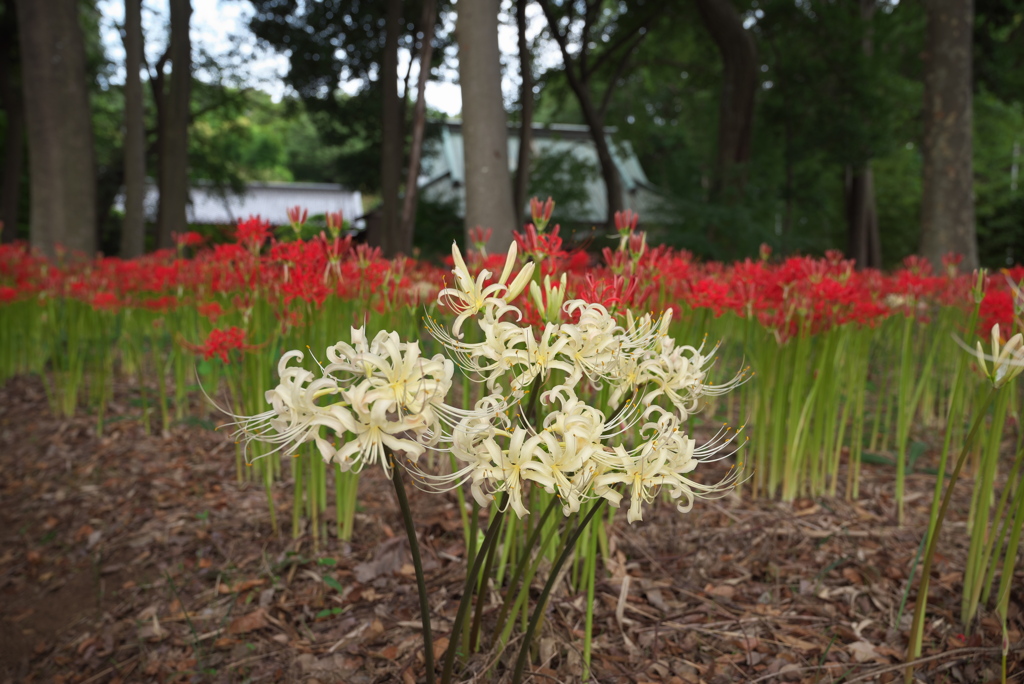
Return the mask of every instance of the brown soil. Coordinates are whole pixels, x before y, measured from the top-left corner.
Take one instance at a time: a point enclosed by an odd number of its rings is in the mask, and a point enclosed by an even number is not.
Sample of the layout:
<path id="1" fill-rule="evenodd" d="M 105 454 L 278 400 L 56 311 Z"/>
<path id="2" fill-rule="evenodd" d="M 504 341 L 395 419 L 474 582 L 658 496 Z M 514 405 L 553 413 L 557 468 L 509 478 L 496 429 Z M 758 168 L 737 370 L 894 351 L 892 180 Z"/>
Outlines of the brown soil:
<path id="1" fill-rule="evenodd" d="M 354 683 L 424 681 L 417 595 L 393 492 L 379 471 L 364 474 L 353 542 L 314 549 L 308 536 L 290 539 L 290 487 L 276 484 L 274 494 L 284 535 L 273 537 L 263 487 L 236 484 L 232 443 L 223 435 L 197 426 L 178 426 L 162 436 L 145 433 L 128 389 L 120 386 L 102 437 L 95 436 L 95 417 L 57 418 L 51 413 L 37 378 L 14 378 L 0 389 L 0 681 L 108 682 L 121 681 L 309 681 Z M 734 498 L 699 503 L 689 515 L 662 504 L 643 524 L 627 526 L 623 512 L 609 531 L 612 552 L 596 589 L 594 682 L 843 682 L 900 680 L 916 580 L 900 623 L 896 617 L 922 533 L 934 477 L 922 474 L 908 476 L 908 522 L 902 528 L 894 523 L 892 469 L 868 466 L 859 502 L 838 497 L 789 504 Z M 968 631 L 958 621 L 970 484 L 959 486 L 934 568 L 924 656 L 918 675 L 931 682 L 998 682 L 1002 634 L 993 614 L 984 610 Z M 435 618 L 436 639 L 444 639 L 458 602 L 464 569 L 461 524 L 454 496 L 428 495 L 411 491 Z M 586 600 L 562 583 L 551 603 L 534 662 L 534 682 L 578 682 Z M 1019 563 L 1011 601 L 1009 673 L 1024 673 L 1024 563 Z M 492 663 L 489 656 L 474 659 L 461 682 Z M 337 579 L 341 594 L 323 580 Z"/>

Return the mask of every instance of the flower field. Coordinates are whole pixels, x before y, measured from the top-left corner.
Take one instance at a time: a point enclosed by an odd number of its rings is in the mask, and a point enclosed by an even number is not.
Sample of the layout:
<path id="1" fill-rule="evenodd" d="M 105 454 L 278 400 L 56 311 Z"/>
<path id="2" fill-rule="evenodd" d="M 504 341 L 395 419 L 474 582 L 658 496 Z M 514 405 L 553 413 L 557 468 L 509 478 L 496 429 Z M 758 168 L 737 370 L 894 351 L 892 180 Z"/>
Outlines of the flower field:
<path id="1" fill-rule="evenodd" d="M 604 245 L 568 246 L 543 203 L 534 202 L 534 217 L 507 254 L 486 254 L 486 236 L 444 265 L 390 259 L 342 234 L 342 216 L 330 215 L 320 236 L 301 241 L 302 211 L 278 235 L 259 217 L 241 221 L 228 242 L 206 245 L 195 233 L 179 236 L 179 248 L 133 260 L 37 259 L 22 245 L 0 247 L 0 379 L 4 384 L 5 553 L 0 563 L 0 591 L 18 599 L 1 611 L 6 671 L 13 677 L 62 677 L 64 681 L 297 678 L 350 681 L 545 681 L 889 681 L 902 676 L 907 661 L 936 681 L 996 681 L 1023 666 L 1019 544 L 1024 519 L 1024 437 L 1017 374 L 1024 363 L 1019 326 L 1021 268 L 997 274 L 961 274 L 951 256 L 940 273 L 913 257 L 891 274 L 859 269 L 838 254 L 711 263 L 648 241 L 630 212 L 617 217 L 618 235 Z M 76 581 L 99 597 L 73 626 L 48 626 L 42 618 Z"/>

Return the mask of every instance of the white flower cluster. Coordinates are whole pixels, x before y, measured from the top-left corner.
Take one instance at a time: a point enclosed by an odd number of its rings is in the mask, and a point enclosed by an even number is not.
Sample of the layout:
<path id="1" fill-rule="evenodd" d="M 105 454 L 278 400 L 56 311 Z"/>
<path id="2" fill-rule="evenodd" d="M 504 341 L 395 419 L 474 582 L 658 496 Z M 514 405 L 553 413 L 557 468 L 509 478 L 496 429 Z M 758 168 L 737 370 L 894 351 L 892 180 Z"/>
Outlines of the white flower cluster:
<path id="1" fill-rule="evenodd" d="M 417 342 L 402 342 L 396 333 L 380 333 L 369 343 L 361 329 L 352 330 L 352 344 L 338 343 L 327 350 L 328 363 L 320 377 L 287 363 L 303 354 L 289 351 L 279 363 L 280 385 L 266 394 L 273 410 L 242 421 L 240 432 L 249 438 L 279 444 L 279 450 L 314 439 L 324 459 L 351 468 L 381 460 L 387 470 L 386 448 L 403 454 L 422 487 L 441 492 L 469 483 L 476 500 L 485 506 L 496 492 L 505 492 L 511 507 L 520 517 L 529 513 L 523 499 L 527 481 L 558 495 L 567 516 L 589 498 L 602 497 L 619 506 L 625 485 L 630 494 L 629 522 L 642 519 L 642 504 L 651 502 L 661 487 L 687 512 L 695 499 L 727 492 L 741 477 L 736 469 L 715 485 L 703 485 L 687 477 L 698 464 L 734 454 L 736 432 L 726 427 L 702 448 L 680 428 L 706 395 L 720 395 L 747 380 L 744 371 L 722 386 L 707 385 L 706 376 L 715 350 L 677 345 L 668 332 L 671 315 L 634 317 L 629 311 L 621 324 L 603 305 L 579 300 L 563 301 L 566 283 L 545 280 L 542 288 L 532 281 L 534 266 L 528 262 L 509 283 L 518 255 L 513 243 L 497 281 L 488 284 L 492 274 L 484 269 L 474 280 L 457 247 L 453 249 L 455 283 L 439 292 L 439 302 L 453 310 L 457 317 L 449 330 L 428 317 L 427 327 L 465 373 L 484 385 L 487 394 L 466 411 L 446 404 L 456 364 L 441 355 L 423 359 Z M 433 474 L 416 463 L 427 448 L 453 453 L 461 466 L 452 473 Z M 548 319 L 541 329 L 520 325 L 524 314 L 513 303 L 529 284 L 537 306 Z M 347 439 L 339 448 L 321 435 L 321 428 Z M 472 342 L 466 340 L 464 329 L 471 319 L 476 325 Z M 606 412 L 583 397 L 605 397 Z"/>

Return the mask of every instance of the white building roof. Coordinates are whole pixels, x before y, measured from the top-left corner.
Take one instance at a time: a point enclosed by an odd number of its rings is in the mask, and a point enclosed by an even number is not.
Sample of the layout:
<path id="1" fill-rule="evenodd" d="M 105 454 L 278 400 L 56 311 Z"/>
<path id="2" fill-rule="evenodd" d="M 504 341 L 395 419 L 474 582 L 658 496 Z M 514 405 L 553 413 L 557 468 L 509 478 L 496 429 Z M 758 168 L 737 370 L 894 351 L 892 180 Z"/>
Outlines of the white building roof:
<path id="1" fill-rule="evenodd" d="M 362 225 L 362 221 L 355 221 L 364 215 L 361 192 L 347 190 L 338 184 L 314 183 L 256 182 L 247 183 L 244 193 L 223 192 L 208 183 L 200 182 L 191 188 L 187 216 L 190 224 L 231 225 L 242 219 L 257 215 L 275 225 L 288 225 L 287 209 L 297 205 L 308 210 L 310 216 L 342 211 L 346 220 Z M 145 202 L 147 218 L 156 220 L 159 194 L 156 184 L 148 184 Z M 124 199 L 122 193 L 115 201 L 115 207 L 123 211 Z"/>
<path id="2" fill-rule="evenodd" d="M 587 199 L 573 211 L 579 222 L 604 223 L 607 210 L 606 187 L 600 175 L 600 166 L 596 147 L 587 126 L 571 124 L 534 124 L 530 154 L 535 158 L 545 156 L 571 156 L 596 172 L 583 181 Z M 435 191 L 457 200 L 460 211 L 464 211 L 464 147 L 460 121 L 448 121 L 442 125 L 440 143 L 425 151 L 420 181 L 421 187 L 434 185 L 443 180 L 451 185 Z M 623 206 L 649 214 L 657 214 L 660 203 L 657 190 L 646 176 L 634 151 L 628 141 L 615 142 L 612 137 L 616 129 L 609 127 L 604 130 L 610 152 L 622 182 Z M 517 126 L 510 126 L 508 134 L 508 152 L 510 171 L 514 171 L 518 161 L 519 131 Z"/>

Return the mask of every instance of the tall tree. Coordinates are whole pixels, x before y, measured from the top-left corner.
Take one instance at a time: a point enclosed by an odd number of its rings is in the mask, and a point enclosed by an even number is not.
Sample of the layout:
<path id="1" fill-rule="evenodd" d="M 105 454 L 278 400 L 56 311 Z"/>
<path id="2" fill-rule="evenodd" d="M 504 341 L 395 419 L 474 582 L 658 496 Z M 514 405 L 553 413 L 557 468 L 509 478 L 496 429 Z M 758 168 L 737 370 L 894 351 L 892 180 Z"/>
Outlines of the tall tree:
<path id="1" fill-rule="evenodd" d="M 405 108 L 397 93 L 398 54 L 403 50 L 414 53 L 418 31 L 425 29 L 412 19 L 422 15 L 422 0 L 388 0 L 384 3 L 361 0 L 328 0 L 302 3 L 273 0 L 249 0 L 256 11 L 250 25 L 260 41 L 289 56 L 289 70 L 284 81 L 296 90 L 310 115 L 317 122 L 325 141 L 343 149 L 336 175 L 339 181 L 382 197 L 381 211 L 377 213 L 378 225 L 368 227 L 367 239 L 384 247 L 388 254 L 411 250 L 411 242 L 400 234 L 400 201 L 398 196 L 405 139 L 403 121 Z M 438 63 L 444 54 L 442 48 L 450 37 L 444 30 L 447 0 L 437 0 L 439 11 L 433 13 L 436 47 L 431 60 Z M 361 89 L 352 95 L 340 91 L 340 83 L 361 83 Z M 378 174 L 367 171 L 375 164 Z M 405 89 L 408 101 L 411 89 Z"/>
<path id="2" fill-rule="evenodd" d="M 24 91 L 28 141 L 31 204 L 30 243 L 49 256 L 54 256 L 58 244 L 92 258 L 95 249 L 96 179 L 84 39 L 80 25 L 77 0 L 56 0 L 44 3 L 33 0 L 16 0 L 23 82 L 33 84 Z"/>
<path id="3" fill-rule="evenodd" d="M 945 253 L 953 252 L 963 255 L 962 268 L 972 269 L 978 266 L 978 254 L 973 193 L 972 136 L 973 105 L 972 82 L 972 37 L 974 13 L 972 0 L 926 0 L 927 17 L 926 44 L 924 59 L 924 125 L 922 182 L 921 253 L 938 268 Z"/>
<path id="4" fill-rule="evenodd" d="M 403 141 L 402 130 L 401 102 L 398 93 L 398 63 L 399 35 L 402 17 L 402 0 L 387 0 L 386 6 L 384 46 L 380 79 L 380 86 L 382 90 L 381 109 L 382 138 L 381 155 L 381 190 L 382 202 L 377 235 L 370 235 L 370 241 L 380 246 L 387 256 L 411 252 L 411 235 L 406 239 L 399 231 L 401 214 L 398 202 L 399 188 L 401 177 Z"/>
<path id="5" fill-rule="evenodd" d="M 492 253 L 505 251 L 511 242 L 516 225 L 517 210 L 514 206 L 508 156 L 508 123 L 501 92 L 501 68 L 498 41 L 498 0 L 480 0 L 460 3 L 458 7 L 457 34 L 459 46 L 459 72 L 462 96 L 462 123 L 466 196 L 465 225 L 467 231 L 476 227 L 489 228 L 493 231 L 486 247 Z"/>
<path id="6" fill-rule="evenodd" d="M 172 68 L 168 90 L 159 89 L 158 95 L 162 100 L 159 110 L 159 188 L 160 192 L 157 243 L 158 248 L 168 248 L 174 246 L 172 232 L 185 232 L 187 224 L 187 207 L 189 198 L 188 157 L 188 133 L 190 118 L 192 64 L 190 31 L 191 0 L 170 0 L 170 44 L 168 53 Z"/>
<path id="7" fill-rule="evenodd" d="M 750 161 L 755 99 L 758 83 L 758 67 L 755 43 L 751 34 L 745 27 L 732 0 L 697 0 L 697 6 L 706 29 L 718 47 L 722 61 L 722 80 L 719 98 L 718 147 L 711 195 L 729 200 L 743 195 L 746 182 L 746 165 Z"/>
<path id="8" fill-rule="evenodd" d="M 12 242 L 17 234 L 18 218 L 23 160 L 25 119 L 21 86 L 20 69 L 17 47 L 18 43 L 16 14 L 13 0 L 5 0 L 0 8 L 0 102 L 6 117 L 6 127 L 4 141 L 4 157 L 0 180 L 0 220 L 3 224 L 2 242 Z"/>
<path id="9" fill-rule="evenodd" d="M 521 221 L 527 198 L 530 177 L 533 115 L 535 104 L 533 89 L 532 57 L 527 37 L 527 21 L 526 10 L 529 0 L 516 0 L 516 12 L 519 60 L 521 80 L 520 95 L 520 122 L 519 145 L 515 175 L 513 199 L 517 223 Z"/>
<path id="10" fill-rule="evenodd" d="M 407 243 L 411 249 L 418 199 L 418 179 L 425 132 L 426 116 L 426 103 L 425 92 L 432 65 L 434 30 L 436 18 L 436 0 L 425 0 L 423 8 L 423 16 L 421 23 L 423 33 L 419 53 L 419 73 L 417 83 L 417 95 L 413 116 L 413 130 L 401 219 L 401 234 L 403 243 Z"/>
<path id="11" fill-rule="evenodd" d="M 859 268 L 882 268 L 882 256 L 876 199 L 874 185 L 874 176 L 870 159 L 856 165 L 847 165 L 845 174 L 844 193 L 847 223 L 847 257 L 854 259 Z M 860 18 L 865 27 L 861 42 L 861 49 L 865 57 L 870 58 L 874 53 L 873 34 L 871 24 L 876 8 L 875 0 L 859 0 Z"/>
<path id="12" fill-rule="evenodd" d="M 595 145 L 607 196 L 607 222 L 610 227 L 615 212 L 623 209 L 622 183 L 605 135 L 605 124 L 608 107 L 633 54 L 647 35 L 649 26 L 663 9 L 661 3 L 637 1 L 631 4 L 620 3 L 611 9 L 601 0 L 576 0 L 560 4 L 547 0 L 538 0 L 562 57 L 566 79 L 578 103 Z M 594 92 L 603 81 L 603 92 Z"/>
<path id="13" fill-rule="evenodd" d="M 122 228 L 120 252 L 122 258 L 132 258 L 144 254 L 145 226 L 144 203 L 146 188 L 146 149 L 143 92 L 140 72 L 142 65 L 143 41 L 141 14 L 141 0 L 125 0 L 125 31 L 124 36 L 126 73 L 124 91 L 125 106 L 124 111 L 124 175 L 125 213 Z"/>

